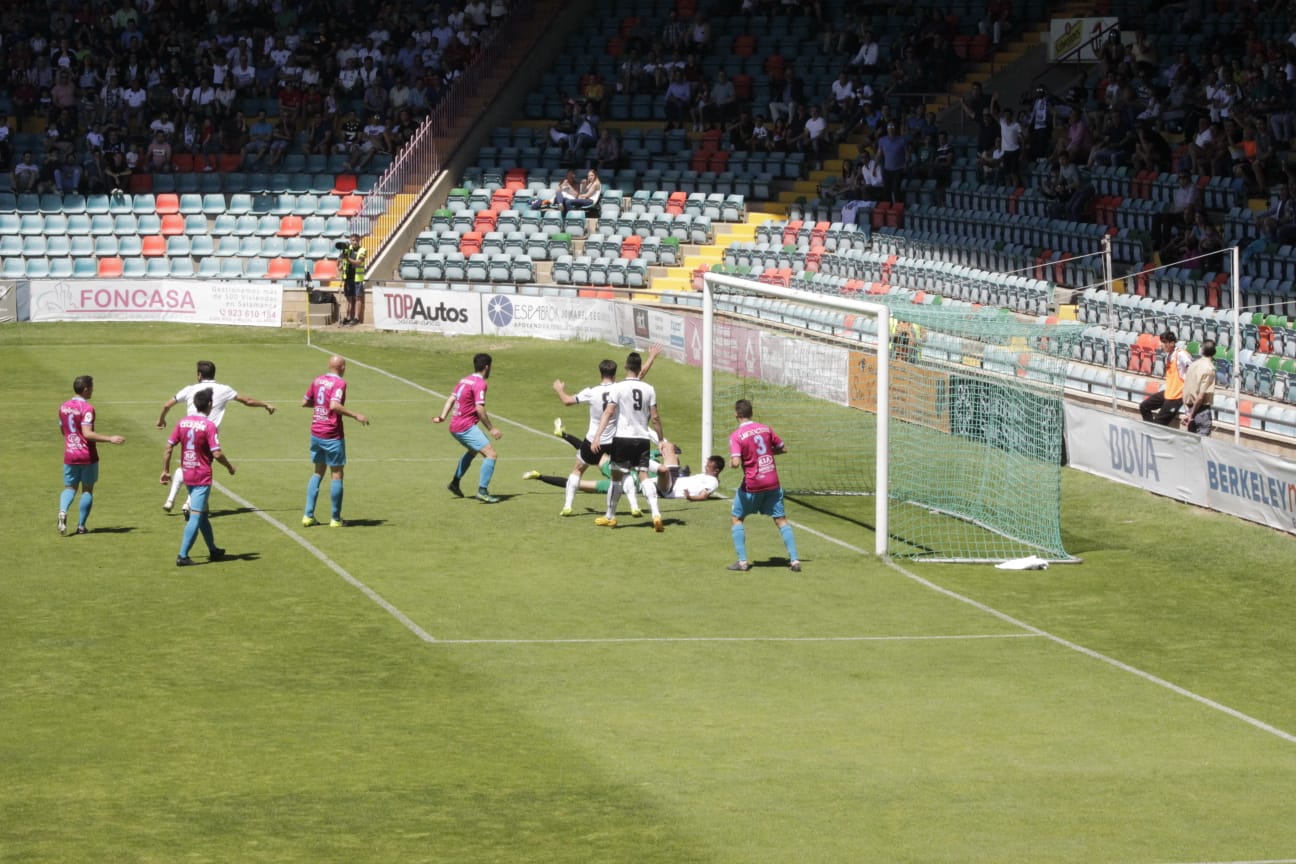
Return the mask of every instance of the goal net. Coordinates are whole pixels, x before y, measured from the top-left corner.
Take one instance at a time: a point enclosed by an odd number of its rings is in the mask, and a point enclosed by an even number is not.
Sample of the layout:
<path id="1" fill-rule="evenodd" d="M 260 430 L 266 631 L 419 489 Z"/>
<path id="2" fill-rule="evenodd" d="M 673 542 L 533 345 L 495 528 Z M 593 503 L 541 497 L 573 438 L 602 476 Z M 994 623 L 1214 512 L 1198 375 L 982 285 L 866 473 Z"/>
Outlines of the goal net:
<path id="1" fill-rule="evenodd" d="M 812 292 L 708 273 L 703 282 L 703 444 L 707 452 L 727 452 L 727 436 L 734 426 L 733 405 L 738 398 L 751 399 L 757 416 L 788 442 L 789 454 L 779 464 L 785 493 L 806 505 L 858 522 L 875 531 L 875 553 L 927 561 L 995 562 L 1032 555 L 1066 561 L 1060 524 L 1064 359 L 1082 328 L 1022 321 L 1010 313 L 900 291 L 868 296 Z"/>

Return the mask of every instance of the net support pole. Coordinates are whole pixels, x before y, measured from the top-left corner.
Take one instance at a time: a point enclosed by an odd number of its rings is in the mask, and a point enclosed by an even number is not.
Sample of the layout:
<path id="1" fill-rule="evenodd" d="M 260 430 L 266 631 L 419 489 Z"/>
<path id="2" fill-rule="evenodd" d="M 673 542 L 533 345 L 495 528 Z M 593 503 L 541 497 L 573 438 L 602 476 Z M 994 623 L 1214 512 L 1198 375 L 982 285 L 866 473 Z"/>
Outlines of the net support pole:
<path id="1" fill-rule="evenodd" d="M 1107 369 L 1111 394 L 1111 410 L 1114 415 L 1118 410 L 1117 387 L 1117 375 L 1115 365 L 1114 317 L 1113 304 L 1113 280 L 1114 272 L 1111 241 L 1109 236 L 1104 235 L 1102 239 L 1102 258 L 1104 274 L 1104 283 L 1107 287 L 1107 314 L 1106 327 L 1108 336 Z"/>
<path id="2" fill-rule="evenodd" d="M 1241 442 L 1241 403 L 1240 384 L 1242 375 L 1237 361 L 1241 351 L 1240 315 L 1241 311 L 1239 246 L 1235 245 L 1230 249 L 1231 261 L 1231 283 L 1233 306 L 1232 352 L 1231 370 L 1235 411 L 1234 422 L 1234 443 L 1239 446 Z"/>
<path id="3" fill-rule="evenodd" d="M 711 285 L 723 285 L 757 294 L 850 312 L 862 312 L 874 315 L 878 322 L 876 432 L 875 555 L 886 556 L 889 534 L 888 512 L 889 502 L 889 407 L 890 312 L 886 305 L 803 291 L 708 272 L 703 275 L 703 375 L 702 422 L 703 432 L 701 453 L 709 452 L 714 431 L 711 421 L 713 410 L 713 351 L 714 299 Z"/>

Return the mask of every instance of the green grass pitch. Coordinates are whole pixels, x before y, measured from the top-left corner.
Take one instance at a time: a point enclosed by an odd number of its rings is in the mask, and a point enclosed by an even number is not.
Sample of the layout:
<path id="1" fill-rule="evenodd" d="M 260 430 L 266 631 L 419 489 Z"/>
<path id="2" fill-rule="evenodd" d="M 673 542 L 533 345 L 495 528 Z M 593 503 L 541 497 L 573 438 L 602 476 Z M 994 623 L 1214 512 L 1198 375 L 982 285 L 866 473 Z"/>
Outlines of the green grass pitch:
<path id="1" fill-rule="evenodd" d="M 0 862 L 706 862 L 1058 862 L 1296 861 L 1296 542 L 1293 538 L 1068 471 L 1064 480 L 1064 544 L 1085 563 L 1026 573 L 953 565 L 890 566 L 872 558 L 865 501 L 791 499 L 805 572 L 791 575 L 769 521 L 748 522 L 752 572 L 733 574 L 727 502 L 664 502 L 665 534 L 631 518 L 613 531 L 593 526 L 602 499 L 584 494 L 576 516 L 560 519 L 561 491 L 520 477 L 527 469 L 566 474 L 574 452 L 550 433 L 554 415 L 583 432 L 585 409 L 562 409 L 549 386 L 559 376 L 573 389 L 595 381 L 598 360 L 625 352 L 605 345 L 342 333 L 303 333 L 185 326 L 61 324 L 0 327 Z M 238 475 L 217 471 L 214 530 L 232 560 L 176 569 L 181 517 L 162 513 L 160 403 L 192 378 L 196 359 L 215 360 L 221 380 L 280 407 L 275 415 L 231 405 L 221 433 Z M 308 417 L 299 400 L 332 351 L 348 357 L 349 406 L 372 417 L 371 427 L 349 423 L 344 529 L 302 528 Z M 496 356 L 488 406 L 503 432 L 492 507 L 444 491 L 460 449 L 431 418 L 478 350 Z M 79 373 L 95 375 L 99 431 L 127 436 L 125 446 L 104 445 L 90 535 L 61 537 L 54 528 L 61 477 L 57 407 Z M 697 467 L 699 372 L 664 360 L 652 371 L 666 429 Z M 796 440 L 781 469 L 796 476 Z"/>

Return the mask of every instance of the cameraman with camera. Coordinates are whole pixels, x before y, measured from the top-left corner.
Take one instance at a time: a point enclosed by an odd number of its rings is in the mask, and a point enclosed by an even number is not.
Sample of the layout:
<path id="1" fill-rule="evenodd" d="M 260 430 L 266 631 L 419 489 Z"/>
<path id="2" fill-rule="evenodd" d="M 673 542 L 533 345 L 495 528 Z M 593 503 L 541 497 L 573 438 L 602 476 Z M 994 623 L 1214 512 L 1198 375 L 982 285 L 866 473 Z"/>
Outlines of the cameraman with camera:
<path id="1" fill-rule="evenodd" d="M 352 233 L 349 241 L 340 241 L 335 245 L 339 252 L 339 268 L 344 278 L 343 292 L 346 302 L 346 311 L 341 326 L 360 324 L 364 319 L 365 307 L 364 278 L 368 251 L 361 243 L 361 239 L 359 233 Z"/>

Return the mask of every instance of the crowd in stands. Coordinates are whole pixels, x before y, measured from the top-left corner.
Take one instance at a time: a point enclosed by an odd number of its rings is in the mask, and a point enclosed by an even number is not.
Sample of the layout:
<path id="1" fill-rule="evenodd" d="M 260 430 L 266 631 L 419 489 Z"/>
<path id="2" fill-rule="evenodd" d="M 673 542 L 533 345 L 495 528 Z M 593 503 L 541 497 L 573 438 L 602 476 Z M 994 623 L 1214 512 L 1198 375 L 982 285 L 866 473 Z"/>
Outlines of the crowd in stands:
<path id="1" fill-rule="evenodd" d="M 921 171 L 933 171 L 938 134 L 922 110 L 925 93 L 946 89 L 958 62 L 950 49 L 955 23 L 937 8 L 928 9 L 895 39 L 880 46 L 867 11 L 886 14 L 877 4 L 865 4 L 829 19 L 821 2 L 745 1 L 728 10 L 749 14 L 799 15 L 814 19 L 822 54 L 840 62 L 841 74 L 823 93 L 808 92 L 795 58 L 771 56 L 764 66 L 770 101 L 757 105 L 753 100 L 750 76 L 732 76 L 723 68 L 709 76 L 702 73 L 705 59 L 729 53 L 734 46 L 716 43 L 707 15 L 701 10 L 686 20 L 672 7 L 663 21 L 634 18 L 623 35 L 625 46 L 612 81 L 592 71 L 582 77 L 579 88 L 565 97 L 563 116 L 554 119 L 547 142 L 565 149 L 569 165 L 617 167 L 617 156 L 593 153 L 611 93 L 650 96 L 662 103 L 667 129 L 682 128 L 697 133 L 719 128 L 729 149 L 805 153 L 813 163 L 822 164 L 836 141 L 858 138 L 868 142 L 885 133 L 888 123 L 916 114 L 917 122 L 906 126 L 911 151 L 924 159 Z M 993 0 L 987 8 L 985 27 L 989 31 L 1007 3 Z M 884 76 L 886 86 L 875 91 L 872 81 Z"/>
<path id="2" fill-rule="evenodd" d="M 510 13 L 510 0 L 469 0 L 464 4 L 401 0 L 365 7 L 348 0 L 261 3 L 237 0 L 216 4 L 185 0 L 52 0 L 48 4 L 9 2 L 0 18 L 0 113 L 16 116 L 16 130 L 0 123 L 0 171 L 10 172 L 14 191 L 87 194 L 127 188 L 132 174 L 173 172 L 178 162 L 201 171 L 219 170 L 221 154 L 237 154 L 241 171 L 274 171 L 288 152 L 345 154 L 347 172 L 363 171 L 379 153 L 396 153 L 468 63 L 481 51 L 484 36 Z M 39 145 L 15 151 L 14 142 L 24 133 L 39 134 Z"/>

